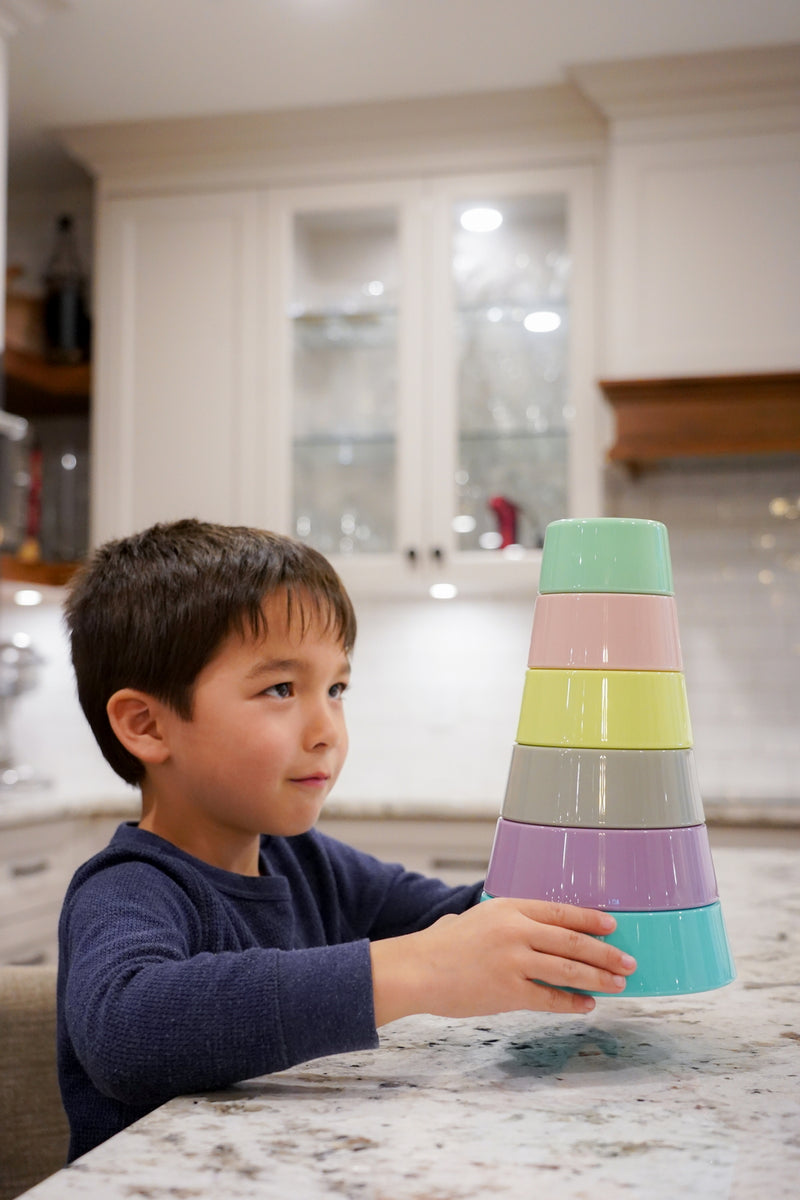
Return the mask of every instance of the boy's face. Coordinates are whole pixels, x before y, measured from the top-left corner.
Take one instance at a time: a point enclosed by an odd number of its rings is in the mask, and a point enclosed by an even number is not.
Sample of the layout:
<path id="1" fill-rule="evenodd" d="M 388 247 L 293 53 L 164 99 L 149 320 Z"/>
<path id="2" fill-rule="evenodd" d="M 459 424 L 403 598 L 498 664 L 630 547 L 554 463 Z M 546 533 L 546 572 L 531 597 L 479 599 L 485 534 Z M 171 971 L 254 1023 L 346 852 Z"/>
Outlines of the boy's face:
<path id="1" fill-rule="evenodd" d="M 287 624 L 285 596 L 281 594 L 266 601 L 267 638 L 231 634 L 195 680 L 192 720 L 186 722 L 169 709 L 162 715 L 169 756 L 144 788 L 145 820 L 141 823 L 202 858 L 229 869 L 242 869 L 235 855 L 261 832 L 290 837 L 312 828 L 344 762 L 348 744 L 342 697 L 350 675 L 349 662 L 341 644 L 313 618 L 302 636 L 298 621 Z M 181 813 L 184 833 L 177 837 L 172 822 Z M 165 815 L 167 823 L 158 819 L 159 811 Z"/>

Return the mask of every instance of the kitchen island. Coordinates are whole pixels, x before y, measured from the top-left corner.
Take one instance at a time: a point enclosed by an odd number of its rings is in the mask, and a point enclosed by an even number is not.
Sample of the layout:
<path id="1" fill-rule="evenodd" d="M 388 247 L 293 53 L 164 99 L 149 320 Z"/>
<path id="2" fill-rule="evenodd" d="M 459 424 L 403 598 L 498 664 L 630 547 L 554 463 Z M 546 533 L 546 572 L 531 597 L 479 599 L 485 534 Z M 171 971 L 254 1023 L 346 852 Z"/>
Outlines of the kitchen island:
<path id="1" fill-rule="evenodd" d="M 177 1098 L 26 1194 L 33 1200 L 115 1200 L 207 1197 L 316 1200 L 349 1196 L 361 1200 L 465 1200 L 482 1196 L 566 1200 L 617 1198 L 732 1200 L 790 1200 L 800 1188 L 800 856 L 792 847 L 754 848 L 720 846 L 713 855 L 739 978 L 725 989 L 700 995 L 650 1000 L 600 999 L 594 1013 L 583 1019 L 524 1013 L 457 1021 L 422 1016 L 400 1021 L 382 1031 L 380 1050 L 326 1058 L 217 1093 Z"/>

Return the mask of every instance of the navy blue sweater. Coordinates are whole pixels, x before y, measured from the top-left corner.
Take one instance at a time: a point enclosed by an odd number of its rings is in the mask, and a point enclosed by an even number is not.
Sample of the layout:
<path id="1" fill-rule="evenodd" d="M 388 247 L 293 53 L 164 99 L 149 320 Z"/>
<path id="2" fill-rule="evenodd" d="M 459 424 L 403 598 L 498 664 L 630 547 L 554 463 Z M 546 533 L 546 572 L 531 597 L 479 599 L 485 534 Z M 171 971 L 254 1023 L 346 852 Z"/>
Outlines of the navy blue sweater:
<path id="1" fill-rule="evenodd" d="M 462 911 L 480 899 L 481 885 L 456 888 L 383 862 L 314 831 L 294 838 L 262 837 L 259 877 L 240 876 L 205 864 L 136 825 L 121 825 L 108 847 L 78 870 L 66 895 L 59 930 L 58 1043 L 60 1085 L 71 1128 L 70 1161 L 177 1094 L 225 1087 L 238 1080 L 283 1069 L 315 1057 L 377 1046 L 368 941 L 418 931 L 446 913 Z"/>

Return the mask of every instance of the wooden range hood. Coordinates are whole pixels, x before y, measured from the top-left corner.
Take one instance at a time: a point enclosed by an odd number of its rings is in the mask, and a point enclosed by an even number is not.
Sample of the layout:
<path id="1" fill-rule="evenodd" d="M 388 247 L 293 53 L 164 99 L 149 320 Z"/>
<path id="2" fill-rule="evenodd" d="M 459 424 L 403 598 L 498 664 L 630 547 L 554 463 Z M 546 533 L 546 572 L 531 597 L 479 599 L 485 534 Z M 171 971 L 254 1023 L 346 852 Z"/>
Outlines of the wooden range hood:
<path id="1" fill-rule="evenodd" d="M 800 452 L 800 372 L 684 378 L 602 380 L 598 383 L 616 415 L 616 437 L 608 456 L 635 469 L 669 458 L 688 456 L 716 456 Z"/>

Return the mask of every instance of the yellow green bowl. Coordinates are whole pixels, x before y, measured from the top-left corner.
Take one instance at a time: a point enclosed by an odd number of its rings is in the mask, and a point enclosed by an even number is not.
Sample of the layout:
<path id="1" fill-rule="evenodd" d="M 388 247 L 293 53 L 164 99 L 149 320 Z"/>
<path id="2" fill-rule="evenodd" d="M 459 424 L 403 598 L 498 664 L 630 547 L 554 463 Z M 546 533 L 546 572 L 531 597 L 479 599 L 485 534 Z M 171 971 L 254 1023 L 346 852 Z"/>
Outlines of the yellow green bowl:
<path id="1" fill-rule="evenodd" d="M 524 689 L 516 741 L 521 745 L 627 749 L 684 749 L 693 745 L 684 676 L 682 672 L 572 670 L 529 668 L 526 672 Z"/>

